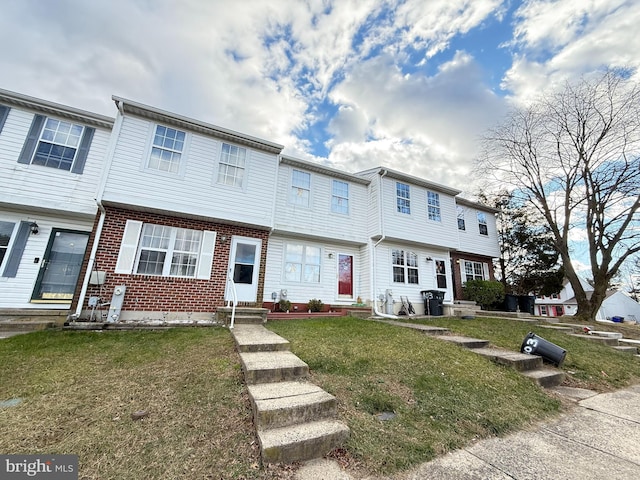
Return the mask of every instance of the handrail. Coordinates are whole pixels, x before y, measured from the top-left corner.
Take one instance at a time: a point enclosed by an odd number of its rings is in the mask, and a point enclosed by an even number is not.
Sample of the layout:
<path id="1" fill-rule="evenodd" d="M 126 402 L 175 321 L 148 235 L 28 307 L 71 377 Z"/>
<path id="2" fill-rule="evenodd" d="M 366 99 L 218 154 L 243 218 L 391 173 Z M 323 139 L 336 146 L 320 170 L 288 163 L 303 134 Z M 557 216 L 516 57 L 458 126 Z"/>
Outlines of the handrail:
<path id="1" fill-rule="evenodd" d="M 231 319 L 229 328 L 232 329 L 234 328 L 234 324 L 235 318 L 236 307 L 238 303 L 237 297 L 237 293 L 235 283 L 233 280 L 232 272 L 232 268 L 229 268 L 227 279 L 227 283 L 229 284 L 228 293 L 230 293 L 233 300 L 233 304 L 232 308 Z M 231 301 L 229 298 L 227 301 L 227 308 L 231 306 Z"/>

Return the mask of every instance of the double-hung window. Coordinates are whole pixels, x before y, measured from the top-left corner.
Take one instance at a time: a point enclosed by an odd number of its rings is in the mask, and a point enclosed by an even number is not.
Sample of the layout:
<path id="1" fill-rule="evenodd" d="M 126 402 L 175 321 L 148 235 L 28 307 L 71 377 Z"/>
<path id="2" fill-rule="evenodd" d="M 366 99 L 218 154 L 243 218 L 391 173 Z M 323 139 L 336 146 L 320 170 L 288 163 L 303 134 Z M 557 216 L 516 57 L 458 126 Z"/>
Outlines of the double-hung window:
<path id="1" fill-rule="evenodd" d="M 464 261 L 465 273 L 465 281 L 474 280 L 485 280 L 484 273 L 484 268 L 482 263 L 478 262 L 468 261 Z"/>
<path id="2" fill-rule="evenodd" d="M 406 184 L 400 182 L 396 182 L 397 209 L 397 213 L 410 214 L 410 186 Z"/>
<path id="3" fill-rule="evenodd" d="M 313 283 L 320 283 L 320 278 L 321 248 L 309 245 L 295 244 L 287 244 L 285 248 L 284 280 L 288 282 Z"/>
<path id="4" fill-rule="evenodd" d="M 139 248 L 137 265 L 135 269 L 137 274 L 186 277 L 195 277 L 202 234 L 202 232 L 198 231 L 151 224 L 144 224 Z"/>
<path id="5" fill-rule="evenodd" d="M 428 207 L 428 219 L 434 221 L 441 222 L 441 211 L 440 207 L 439 194 L 435 192 L 427 191 Z"/>
<path id="6" fill-rule="evenodd" d="M 245 172 L 247 152 L 245 148 L 222 143 L 221 155 L 219 164 L 218 179 L 218 184 L 228 185 L 238 187 L 242 187 Z"/>
<path id="7" fill-rule="evenodd" d="M 349 212 L 349 184 L 343 181 L 333 180 L 332 185 L 332 189 L 331 210 L 333 213 L 348 214 Z"/>
<path id="8" fill-rule="evenodd" d="M 308 207 L 310 203 L 311 176 L 310 173 L 293 169 L 292 176 L 290 198 L 290 202 L 295 205 L 298 205 Z"/>
<path id="9" fill-rule="evenodd" d="M 15 223 L 4 221 L 0 221 L 0 267 L 2 266 L 3 262 L 8 250 L 8 245 L 15 227 Z"/>
<path id="10" fill-rule="evenodd" d="M 488 230 L 487 223 L 486 214 L 482 212 L 478 212 L 477 215 L 478 222 L 479 228 L 479 233 L 482 235 L 488 235 Z"/>
<path id="11" fill-rule="evenodd" d="M 398 249 L 392 249 L 393 282 L 398 283 L 419 284 L 418 267 L 418 257 L 416 253 L 410 251 L 406 251 Z"/>
<path id="12" fill-rule="evenodd" d="M 176 129 L 156 124 L 156 128 L 151 149 L 150 158 L 148 164 L 148 168 L 171 173 L 178 173 L 180 170 L 181 159 L 183 152 L 185 143 L 186 133 Z"/>
<path id="13" fill-rule="evenodd" d="M 41 133 L 33 159 L 31 164 L 40 165 L 70 171 L 78 150 L 84 129 L 83 126 L 50 118 L 47 118 Z"/>
<path id="14" fill-rule="evenodd" d="M 462 207 L 458 206 L 456 207 L 457 213 L 457 221 L 458 229 L 464 231 L 465 229 L 465 221 L 464 210 Z"/>

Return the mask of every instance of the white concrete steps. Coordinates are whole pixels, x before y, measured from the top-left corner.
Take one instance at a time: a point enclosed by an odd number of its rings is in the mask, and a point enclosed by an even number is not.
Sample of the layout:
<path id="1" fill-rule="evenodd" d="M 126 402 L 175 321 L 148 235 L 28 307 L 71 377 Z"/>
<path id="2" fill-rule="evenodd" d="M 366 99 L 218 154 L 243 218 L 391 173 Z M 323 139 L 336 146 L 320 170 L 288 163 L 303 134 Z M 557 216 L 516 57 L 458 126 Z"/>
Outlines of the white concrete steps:
<path id="1" fill-rule="evenodd" d="M 350 430 L 344 423 L 337 420 L 337 403 L 336 398 L 314 384 L 304 381 L 309 371 L 307 364 L 289 351 L 289 342 L 260 325 L 238 325 L 232 330 L 248 388 L 263 463 L 270 463 L 303 461 L 321 457 L 342 444 L 349 436 Z"/>
<path id="2" fill-rule="evenodd" d="M 288 462 L 299 461 L 320 457 L 347 440 L 350 433 L 349 428 L 342 422 L 335 420 L 323 420 L 312 422 L 302 423 L 297 425 L 272 429 L 258 430 L 258 436 L 261 449 L 263 462 L 268 463 Z"/>
<path id="3" fill-rule="evenodd" d="M 248 385 L 263 383 L 279 382 L 303 379 L 308 375 L 308 365 L 291 352 L 287 351 L 273 351 L 269 352 L 248 352 L 240 353 L 240 358 L 245 376 L 245 380 Z"/>
<path id="4" fill-rule="evenodd" d="M 310 421 L 335 418 L 337 414 L 337 402 L 335 397 L 314 384 L 303 382 L 280 382 L 276 383 L 253 385 L 248 387 L 250 397 L 254 406 L 254 417 L 257 429 L 266 429 L 284 427 Z"/>

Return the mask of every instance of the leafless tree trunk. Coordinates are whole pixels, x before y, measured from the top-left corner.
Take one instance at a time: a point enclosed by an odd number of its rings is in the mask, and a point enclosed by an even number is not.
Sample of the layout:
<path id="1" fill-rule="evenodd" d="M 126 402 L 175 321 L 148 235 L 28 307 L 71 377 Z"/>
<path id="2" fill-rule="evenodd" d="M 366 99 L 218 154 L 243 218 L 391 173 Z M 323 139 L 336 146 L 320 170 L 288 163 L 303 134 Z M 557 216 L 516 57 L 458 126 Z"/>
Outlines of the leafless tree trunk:
<path id="1" fill-rule="evenodd" d="M 542 215 L 550 227 L 568 279 L 573 287 L 578 305 L 577 317 L 593 319 L 601 305 L 611 280 L 626 259 L 640 250 L 640 221 L 638 209 L 640 205 L 640 88 L 615 72 L 609 71 L 594 79 L 583 79 L 577 84 L 568 83 L 561 92 L 547 94 L 529 107 L 514 110 L 503 123 L 485 135 L 478 166 L 486 176 L 495 180 L 500 187 L 510 186 L 516 195 L 531 203 Z M 590 297 L 585 292 L 572 261 L 572 247 L 577 240 L 586 240 L 594 290 Z"/>

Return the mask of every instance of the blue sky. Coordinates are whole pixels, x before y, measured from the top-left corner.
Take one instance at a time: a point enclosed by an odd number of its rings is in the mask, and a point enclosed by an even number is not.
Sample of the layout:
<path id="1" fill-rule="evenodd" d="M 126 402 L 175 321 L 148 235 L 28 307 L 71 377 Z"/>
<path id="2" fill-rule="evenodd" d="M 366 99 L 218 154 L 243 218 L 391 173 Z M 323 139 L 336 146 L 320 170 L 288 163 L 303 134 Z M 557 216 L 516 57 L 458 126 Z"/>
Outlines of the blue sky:
<path id="1" fill-rule="evenodd" d="M 0 87 L 108 115 L 115 116 L 112 94 L 283 144 L 286 154 L 353 172 L 382 165 L 463 190 L 470 197 L 477 186 L 473 163 L 480 136 L 513 106 L 528 102 L 544 90 L 604 67 L 625 67 L 636 77 L 640 60 L 640 1 L 632 0 L 245 0 L 0 0 Z"/>

